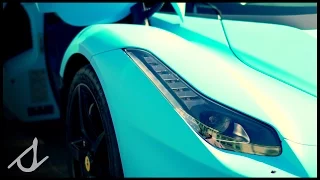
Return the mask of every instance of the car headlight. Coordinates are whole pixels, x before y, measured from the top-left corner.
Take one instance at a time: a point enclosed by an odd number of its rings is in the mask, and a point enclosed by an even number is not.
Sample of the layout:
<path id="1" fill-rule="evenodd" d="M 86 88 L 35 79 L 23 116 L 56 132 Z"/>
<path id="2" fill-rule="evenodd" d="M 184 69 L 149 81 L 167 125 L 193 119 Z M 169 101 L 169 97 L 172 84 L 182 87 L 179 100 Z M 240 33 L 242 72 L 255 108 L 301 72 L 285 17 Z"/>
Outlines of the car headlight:
<path id="1" fill-rule="evenodd" d="M 139 49 L 123 49 L 127 54 L 141 69 L 159 89 L 173 106 L 178 114 L 205 140 L 213 146 L 222 149 L 245 153 L 252 154 L 270 156 L 277 156 L 281 154 L 281 142 L 279 137 L 275 130 L 270 126 L 254 118 L 231 109 L 206 97 L 193 88 L 156 57 L 149 52 Z"/>

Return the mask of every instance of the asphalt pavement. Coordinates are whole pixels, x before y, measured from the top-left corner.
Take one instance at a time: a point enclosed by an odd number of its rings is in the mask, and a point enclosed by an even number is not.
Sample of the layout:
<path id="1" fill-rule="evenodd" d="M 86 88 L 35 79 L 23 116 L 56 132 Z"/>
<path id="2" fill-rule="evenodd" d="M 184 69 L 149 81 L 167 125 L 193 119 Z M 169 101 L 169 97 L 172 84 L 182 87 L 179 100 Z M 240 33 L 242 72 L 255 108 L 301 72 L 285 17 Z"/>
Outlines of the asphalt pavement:
<path id="1" fill-rule="evenodd" d="M 54 121 L 31 123 L 23 123 L 19 121 L 15 120 L 5 120 L 5 142 L 4 140 L 6 150 L 4 155 L 6 159 L 4 166 L 6 172 L 6 176 L 33 177 L 45 178 L 46 177 L 53 177 L 64 178 L 69 177 L 68 171 L 67 160 L 67 150 L 65 144 L 65 133 L 64 126 L 63 122 L 59 121 Z M 8 166 L 21 154 L 33 144 L 34 138 L 37 138 L 38 142 L 37 151 L 37 160 L 38 162 L 47 156 L 50 157 L 42 163 L 35 171 L 31 172 L 22 172 L 15 163 L 9 170 Z M 31 150 L 21 159 L 21 163 L 23 167 L 28 168 L 31 166 L 33 159 L 33 151 Z"/>

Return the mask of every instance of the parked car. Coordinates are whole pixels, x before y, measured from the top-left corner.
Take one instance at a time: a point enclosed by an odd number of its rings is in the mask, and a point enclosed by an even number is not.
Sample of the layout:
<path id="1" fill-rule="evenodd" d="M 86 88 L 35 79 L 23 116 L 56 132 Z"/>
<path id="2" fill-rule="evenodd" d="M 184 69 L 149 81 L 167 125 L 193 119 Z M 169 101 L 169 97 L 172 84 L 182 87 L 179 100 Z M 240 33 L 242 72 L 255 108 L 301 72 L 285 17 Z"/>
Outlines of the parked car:
<path id="1" fill-rule="evenodd" d="M 317 7 L 315 3 L 151 3 L 25 3 L 8 2 L 3 4 L 5 44 L 3 55 L 3 103 L 6 109 L 22 121 L 30 122 L 60 119 L 66 123 L 67 145 L 70 154 L 70 165 L 73 177 L 257 177 L 317 177 L 317 169 Z"/>

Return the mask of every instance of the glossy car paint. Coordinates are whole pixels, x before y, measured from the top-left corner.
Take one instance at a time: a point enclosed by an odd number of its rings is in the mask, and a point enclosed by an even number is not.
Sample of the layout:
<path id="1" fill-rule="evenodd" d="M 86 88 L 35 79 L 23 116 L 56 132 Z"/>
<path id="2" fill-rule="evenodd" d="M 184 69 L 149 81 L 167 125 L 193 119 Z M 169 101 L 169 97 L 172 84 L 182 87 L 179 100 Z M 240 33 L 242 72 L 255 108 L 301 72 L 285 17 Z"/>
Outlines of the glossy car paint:
<path id="1" fill-rule="evenodd" d="M 300 122 L 296 130 L 297 132 L 301 132 L 301 134 L 297 133 L 289 133 L 293 135 L 284 135 L 285 137 L 300 143 L 314 145 L 316 144 L 316 123 L 316 112 L 315 110 L 317 106 L 316 98 L 306 93 L 295 91 L 300 88 L 292 88 L 292 90 L 298 94 L 300 94 L 304 97 L 310 98 L 310 101 L 302 103 L 299 108 L 300 100 L 296 101 L 291 98 L 293 96 L 297 97 L 294 92 L 291 97 L 290 95 L 285 93 L 281 93 L 281 90 L 277 88 L 275 89 L 267 84 L 266 81 L 256 81 L 255 84 L 248 83 L 244 84 L 248 79 L 247 77 L 240 81 L 249 90 L 246 90 L 252 94 L 253 90 L 252 86 L 260 87 L 261 89 L 258 91 L 260 95 L 269 94 L 269 98 L 264 102 L 264 96 L 260 96 L 255 98 L 258 104 L 264 103 L 265 105 L 272 106 L 277 110 L 271 110 L 267 113 L 269 117 L 273 114 L 276 116 L 282 115 L 277 111 L 282 109 L 289 115 L 282 116 L 281 120 L 276 120 L 276 117 L 272 118 L 277 125 L 273 124 L 277 127 L 284 122 L 283 127 L 289 124 L 294 124 Z M 188 40 L 217 54 L 226 54 L 231 55 L 232 53 L 228 47 L 219 20 L 190 17 L 184 17 L 184 25 L 176 25 L 178 19 L 172 15 L 163 14 L 157 13 L 151 21 L 154 26 L 157 26 L 174 33 Z M 306 66 L 311 68 L 309 69 L 304 69 L 305 73 L 300 72 L 302 75 L 307 74 L 308 81 L 312 81 L 316 90 L 316 68 L 315 63 L 316 51 L 311 50 L 310 55 L 310 61 L 305 61 Z M 226 104 L 253 116 L 265 119 L 265 118 L 250 111 L 249 107 L 247 111 L 241 108 L 241 104 L 247 104 L 242 101 L 247 101 L 251 98 L 244 99 L 243 96 L 239 96 L 242 100 L 238 99 L 240 101 L 227 103 Z M 287 60 L 287 64 L 282 62 L 279 66 L 285 68 L 291 64 L 294 66 L 301 65 L 301 61 L 289 63 Z M 233 56 L 231 56 L 227 58 L 223 58 L 224 60 L 231 59 L 236 61 L 230 63 L 246 65 Z M 304 112 L 298 111 L 301 115 L 305 113 L 305 116 L 300 116 L 300 118 L 291 118 L 296 115 L 293 111 L 297 111 L 300 107 Z M 275 106 L 270 104 L 272 98 L 278 98 L 275 94 L 279 94 L 280 99 L 274 101 Z M 216 98 L 209 96 L 210 97 L 224 103 L 227 102 L 227 98 L 223 100 L 216 99 L 221 97 L 220 93 Z M 306 136 L 309 132 L 308 129 L 313 127 L 314 132 Z M 239 93 L 240 88 L 236 91 L 230 87 L 234 93 Z M 312 41 L 308 46 L 316 46 Z M 238 102 L 240 103 L 238 107 L 232 106 Z M 304 35 L 308 36 L 307 39 L 310 38 L 305 32 L 300 32 Z M 287 86 L 279 81 L 277 84 L 283 84 L 280 86 Z M 245 72 L 252 72 L 249 70 L 243 66 L 245 68 Z M 305 120 L 306 116 L 310 117 L 312 119 Z M 258 78 L 252 74 L 250 78 Z M 204 28 L 204 25 L 208 26 L 213 28 Z M 306 104 L 310 105 L 308 108 L 303 106 Z M 281 104 L 282 108 L 275 108 Z M 259 75 L 263 73 L 253 73 Z M 240 76 L 235 76 L 238 80 Z M 220 90 L 226 92 L 224 88 Z M 233 75 L 229 73 L 230 74 L 225 77 Z M 288 105 L 284 103 L 288 101 Z M 232 96 L 233 100 L 236 97 Z M 213 68 L 214 64 L 212 66 L 208 66 Z M 296 136 L 295 139 L 291 137 Z M 256 68 L 252 68 L 253 71 Z M 313 107 L 310 110 L 309 107 Z M 292 67 L 291 72 L 293 72 Z"/>
<path id="2" fill-rule="evenodd" d="M 222 20 L 232 49 L 240 60 L 245 64 L 263 73 L 310 94 L 316 97 L 317 85 L 316 81 L 317 63 L 317 39 L 304 32 L 304 31 L 296 28 L 282 25 L 250 22 L 240 21 Z M 185 22 L 180 28 L 176 25 L 177 15 L 158 13 L 153 16 L 151 21 L 153 26 L 164 28 L 185 38 L 190 39 L 189 35 L 184 32 L 180 32 L 179 29 L 184 29 L 199 33 L 198 37 L 205 34 L 207 41 L 202 41 L 196 36 L 194 40 L 201 43 L 206 46 L 210 46 L 214 45 L 209 41 L 216 41 L 221 42 L 221 38 L 225 40 L 220 20 L 217 20 L 205 18 L 185 17 Z M 206 35 L 211 33 L 211 36 Z"/>
<path id="3" fill-rule="evenodd" d="M 128 62 L 132 63 L 126 55 L 122 55 L 120 48 L 133 47 L 145 49 L 153 53 L 169 66 L 200 92 L 217 101 L 261 120 L 275 127 L 282 141 L 283 153 L 278 157 L 270 157 L 254 156 L 238 153 L 227 152 L 216 149 L 207 144 L 202 144 L 215 155 L 211 158 L 229 159 L 238 159 L 239 163 L 252 161 L 252 165 L 244 167 L 236 163 L 225 169 L 222 165 L 214 171 L 210 170 L 208 176 L 230 176 L 230 170 L 234 171 L 235 175 L 254 176 L 259 175 L 245 168 L 257 167 L 260 163 L 267 168 L 261 168 L 260 176 L 277 176 L 270 173 L 273 168 L 277 168 L 278 176 L 316 176 L 316 167 L 301 164 L 299 157 L 295 156 L 291 147 L 287 142 L 291 141 L 300 146 L 299 150 L 306 151 L 310 148 L 316 148 L 316 98 L 295 88 L 263 74 L 245 65 L 231 54 L 227 47 L 223 49 L 204 48 L 171 33 L 157 28 L 135 25 L 117 25 L 94 25 L 85 29 L 74 40 L 66 52 L 59 75 L 64 75 L 64 66 L 71 55 L 75 53 L 80 53 L 86 56 L 90 61 L 98 75 L 110 106 L 124 166 L 125 176 L 194 176 L 207 175 L 201 171 L 191 172 L 187 170 L 180 173 L 177 168 L 172 172 L 172 154 L 166 153 L 170 160 L 164 162 L 165 157 L 161 157 L 160 162 L 158 152 L 178 151 L 183 154 L 189 151 L 197 152 L 197 150 L 183 148 L 183 146 L 176 148 L 180 143 L 185 144 L 192 142 L 188 136 L 187 130 L 193 133 L 189 127 L 185 130 L 174 124 L 182 122 L 181 118 L 176 117 L 176 114 L 157 104 L 157 96 L 145 86 L 153 86 L 150 81 L 145 85 L 138 75 L 130 71 L 132 65 L 122 64 L 122 56 L 126 57 Z M 151 139 L 153 138 L 168 145 L 168 149 L 157 151 L 151 150 L 151 148 L 160 148 L 155 144 L 162 144 Z M 316 164 L 316 153 L 305 155 L 310 157 L 310 161 L 304 163 Z M 134 162 L 140 160 L 151 163 L 135 165 L 139 170 L 131 171 Z M 188 164 L 188 157 L 184 163 L 180 157 L 175 161 L 182 165 Z M 178 139 L 183 142 L 178 142 L 173 136 L 180 134 L 187 137 Z M 201 153 L 196 153 L 196 159 L 203 159 Z M 217 167 L 216 162 L 212 160 L 213 164 L 209 166 Z M 128 145 L 129 142 L 140 145 Z M 197 138 L 198 143 L 205 143 Z M 147 158 L 147 151 L 152 154 Z M 126 140 L 127 136 L 131 139 L 130 142 Z M 192 148 L 200 148 L 192 144 Z M 125 132 L 131 132 L 130 137 Z M 297 110 L 303 108 L 304 112 Z M 142 141 L 144 137 L 149 140 Z M 158 91 L 159 97 L 163 97 Z M 134 128 L 140 129 L 141 133 Z M 167 164 L 156 164 L 162 162 Z M 151 103 L 155 107 L 150 107 Z"/>
<path id="4" fill-rule="evenodd" d="M 287 140 L 283 141 L 284 150 L 282 155 L 277 157 L 268 157 L 249 155 L 220 150 L 213 147 L 199 137 L 176 112 L 155 86 L 142 72 L 122 50 L 112 50 L 93 57 L 91 62 L 101 82 L 112 113 L 125 176 L 128 177 L 240 177 L 244 176 L 259 177 L 268 177 L 283 176 L 287 177 L 302 176 L 307 176 L 307 172 L 304 171 L 301 164 L 290 148 L 290 145 L 298 145 Z M 302 148 L 309 149 L 299 144 L 297 149 Z M 277 172 L 274 174 L 270 173 L 273 170 Z M 244 161 L 247 166 L 242 166 Z M 293 162 L 296 166 L 290 166 Z M 311 150 L 316 148 L 311 146 Z"/>
<path id="5" fill-rule="evenodd" d="M 297 88 L 316 97 L 317 95 L 317 39 L 296 28 L 282 25 L 259 23 L 223 20 L 229 40 L 233 50 L 242 61 L 249 66 L 270 76 L 280 80 L 287 84 Z"/>
<path id="6" fill-rule="evenodd" d="M 317 176 L 316 115 L 316 97 L 264 74 L 248 66 L 235 57 L 230 50 L 223 34 L 219 21 L 200 18 L 192 20 L 188 17 L 160 18 L 151 18 L 152 24 L 164 29 L 134 25 L 96 25 L 90 26 L 78 34 L 70 45 L 64 56 L 60 72 L 62 78 L 64 74 L 65 66 L 73 53 L 81 53 L 88 59 L 98 75 L 108 102 L 116 131 L 125 177 L 238 177 L 270 177 Z M 169 66 L 200 92 L 212 99 L 267 123 L 276 129 L 282 141 L 283 152 L 280 156 L 274 157 L 259 156 L 227 151 L 215 148 L 198 136 L 177 113 L 154 85 L 121 49 L 128 47 L 143 48 L 153 53 Z M 12 61 L 7 67 L 13 69 L 16 61 Z M 212 26 L 214 30 L 208 28 L 202 28 Z M 23 87 L 20 80 L 19 87 Z M 7 83 L 11 82 L 8 76 Z"/>
<path id="7" fill-rule="evenodd" d="M 317 38 L 317 29 L 313 30 L 307 30 L 303 31 L 305 32 L 313 37 Z"/>

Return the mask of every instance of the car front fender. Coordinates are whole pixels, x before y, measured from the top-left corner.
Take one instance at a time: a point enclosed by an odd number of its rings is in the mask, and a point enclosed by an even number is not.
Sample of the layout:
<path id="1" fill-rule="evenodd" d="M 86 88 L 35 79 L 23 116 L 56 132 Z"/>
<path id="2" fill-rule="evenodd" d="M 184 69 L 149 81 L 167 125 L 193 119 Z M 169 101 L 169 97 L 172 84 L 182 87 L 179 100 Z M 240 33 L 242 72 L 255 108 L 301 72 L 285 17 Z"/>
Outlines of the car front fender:
<path id="1" fill-rule="evenodd" d="M 120 24 L 99 24 L 95 25 L 89 26 L 81 31 L 73 40 L 70 44 L 65 53 L 60 67 L 60 76 L 63 78 L 66 66 L 69 60 L 72 55 L 77 53 L 81 54 L 91 61 L 92 56 L 96 55 L 100 53 L 122 48 L 131 47 L 146 49 L 150 51 L 158 51 L 167 50 L 174 51 L 188 42 L 174 34 L 158 28 L 147 26 L 136 25 Z M 174 44 L 169 45 L 168 39 Z"/>

